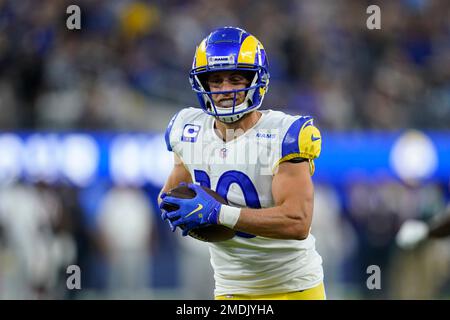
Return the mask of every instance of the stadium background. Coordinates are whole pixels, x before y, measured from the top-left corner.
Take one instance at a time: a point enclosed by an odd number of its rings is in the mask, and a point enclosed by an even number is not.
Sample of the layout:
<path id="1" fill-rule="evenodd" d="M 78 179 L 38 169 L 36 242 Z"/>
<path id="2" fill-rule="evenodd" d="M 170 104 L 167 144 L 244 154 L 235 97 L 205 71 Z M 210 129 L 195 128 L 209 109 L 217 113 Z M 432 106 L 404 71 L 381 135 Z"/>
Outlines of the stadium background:
<path id="1" fill-rule="evenodd" d="M 450 2 L 443 0 L 347 1 L 268 1 L 254 0 L 142 1 L 120 0 L 114 1 L 0 0 L 0 299 L 48 298 L 69 299 L 102 298 L 171 299 L 212 299 L 213 283 L 208 254 L 203 244 L 171 233 L 159 217 L 155 198 L 171 166 L 171 154 L 165 150 L 163 134 L 170 117 L 182 107 L 197 105 L 189 84 L 188 74 L 196 44 L 215 27 L 226 25 L 240 26 L 257 36 L 264 45 L 269 57 L 271 84 L 263 106 L 295 114 L 311 114 L 323 133 L 323 154 L 316 164 L 316 203 L 313 226 L 319 252 L 323 256 L 327 294 L 330 299 L 437 299 L 450 297 L 450 248 L 448 240 L 433 241 L 409 251 L 398 249 L 394 238 L 402 222 L 409 218 L 430 219 L 442 215 L 450 199 Z M 66 27 L 66 7 L 75 3 L 81 7 L 81 30 L 68 31 Z M 66 266 L 77 263 L 81 269 L 81 290 L 66 290 Z M 368 30 L 366 9 L 372 3 L 381 7 L 381 30 Z M 369 290 L 366 284 L 370 264 L 381 268 L 381 290 Z"/>

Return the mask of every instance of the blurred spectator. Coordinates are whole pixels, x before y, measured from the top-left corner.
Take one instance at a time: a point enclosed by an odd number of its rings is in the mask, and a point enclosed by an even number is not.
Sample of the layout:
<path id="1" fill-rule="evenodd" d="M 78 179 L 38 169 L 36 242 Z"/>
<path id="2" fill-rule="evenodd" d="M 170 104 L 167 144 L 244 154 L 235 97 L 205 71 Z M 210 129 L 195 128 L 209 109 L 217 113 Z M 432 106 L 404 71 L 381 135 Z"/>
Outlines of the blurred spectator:
<path id="1" fill-rule="evenodd" d="M 426 128 L 449 127 L 450 119 L 449 25 L 448 16 L 450 5 L 446 0 L 424 1 L 395 1 L 381 4 L 382 30 L 374 31 L 366 29 L 366 6 L 358 0 L 349 0 L 336 4 L 325 1 L 279 1 L 231 0 L 214 3 L 205 0 L 160 2 L 134 1 L 78 1 L 82 14 L 81 31 L 70 31 L 65 28 L 65 8 L 72 2 L 48 0 L 37 2 L 3 0 L 0 4 L 0 74 L 1 109 L 13 111 L 1 114 L 0 128 L 106 128 L 148 129 L 139 114 L 162 118 L 157 129 L 163 129 L 167 114 L 161 111 L 170 107 L 174 113 L 180 107 L 197 104 L 187 78 L 196 44 L 214 28 L 220 25 L 237 25 L 257 34 L 264 44 L 268 53 L 273 80 L 272 96 L 266 103 L 276 108 L 287 108 L 294 113 L 309 113 L 317 117 L 322 128 L 338 129 L 366 127 L 388 129 L 412 126 Z"/>
<path id="2" fill-rule="evenodd" d="M 442 188 L 437 185 L 431 184 L 413 187 L 405 185 L 387 178 L 383 178 L 375 182 L 369 183 L 362 181 L 350 184 L 348 194 L 348 207 L 351 220 L 357 231 L 359 248 L 356 264 L 358 267 L 359 275 L 360 294 L 366 298 L 396 298 L 391 293 L 397 285 L 398 275 L 391 279 L 389 270 L 393 268 L 391 264 L 395 264 L 397 251 L 395 245 L 395 236 L 402 222 L 409 218 L 426 217 L 442 212 L 445 207 L 445 199 Z M 369 265 L 377 265 L 381 269 L 383 276 L 383 290 L 369 290 L 366 286 L 367 275 L 366 270 Z"/>
<path id="3" fill-rule="evenodd" d="M 330 186 L 318 184 L 315 189 L 315 202 L 312 229 L 312 232 L 316 239 L 316 247 L 323 257 L 324 279 L 327 289 L 327 299 L 340 299 L 345 296 L 350 298 L 353 284 L 346 278 L 345 269 L 348 265 L 346 262 L 351 260 L 356 251 L 358 245 L 355 232 L 349 222 L 343 217 L 341 201 L 338 194 L 334 188 Z"/>
<path id="4" fill-rule="evenodd" d="M 100 239 L 109 268 L 108 289 L 110 293 L 122 298 L 134 297 L 145 290 L 150 286 L 151 262 L 151 253 L 154 237 L 154 230 L 153 217 L 146 196 L 138 189 L 122 187 L 114 187 L 105 194 L 99 209 L 99 213 L 97 217 L 99 234 Z"/>
<path id="5" fill-rule="evenodd" d="M 178 230 L 176 235 L 179 248 L 178 253 L 179 259 L 179 265 L 178 269 L 180 280 L 180 293 L 178 298 L 190 300 L 213 300 L 214 284 L 214 274 L 210 262 L 209 246 L 206 243 L 196 240 L 188 236 L 182 237 L 180 232 Z"/>
<path id="6" fill-rule="evenodd" d="M 21 184 L 2 186 L 0 193 L 0 223 L 3 231 L 2 270 L 2 283 L 0 297 L 10 299 L 56 299 L 64 298 L 65 288 L 61 288 L 61 284 L 66 282 L 61 280 L 61 275 L 65 273 L 67 267 L 76 261 L 76 247 L 64 214 L 61 201 L 57 193 L 41 184 L 36 186 Z"/>

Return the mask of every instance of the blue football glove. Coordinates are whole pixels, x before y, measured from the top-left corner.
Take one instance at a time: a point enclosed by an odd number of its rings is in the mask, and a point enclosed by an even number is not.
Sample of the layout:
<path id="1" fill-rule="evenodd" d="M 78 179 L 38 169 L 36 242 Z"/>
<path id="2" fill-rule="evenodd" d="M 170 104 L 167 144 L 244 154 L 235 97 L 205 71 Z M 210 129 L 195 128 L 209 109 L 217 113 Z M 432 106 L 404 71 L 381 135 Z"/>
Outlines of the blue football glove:
<path id="1" fill-rule="evenodd" d="M 205 225 L 218 224 L 218 218 L 221 206 L 221 203 L 219 202 L 205 191 L 201 186 L 191 183 L 186 186 L 195 192 L 196 196 L 191 199 L 182 199 L 169 196 L 163 193 L 161 196 L 162 201 L 160 205 L 162 212 L 161 218 L 164 220 L 168 219 L 171 230 L 174 232 L 177 226 L 184 225 L 182 235 L 185 236 L 194 228 Z M 178 205 L 179 209 L 174 211 L 168 212 L 162 208 L 166 204 Z M 187 185 L 183 183 L 179 185 Z"/>

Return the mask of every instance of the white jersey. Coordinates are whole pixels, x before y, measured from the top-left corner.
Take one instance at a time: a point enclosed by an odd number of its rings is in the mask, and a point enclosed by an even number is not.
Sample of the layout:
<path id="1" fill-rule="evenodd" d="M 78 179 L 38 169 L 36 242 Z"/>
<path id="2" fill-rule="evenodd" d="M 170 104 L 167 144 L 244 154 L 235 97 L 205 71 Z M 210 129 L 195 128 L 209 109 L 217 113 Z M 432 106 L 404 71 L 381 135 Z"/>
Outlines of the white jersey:
<path id="1" fill-rule="evenodd" d="M 272 194 L 272 180 L 279 163 L 297 157 L 315 158 L 320 152 L 320 143 L 314 143 L 321 136 L 309 117 L 291 116 L 279 111 L 261 110 L 262 116 L 252 128 L 231 141 L 225 142 L 214 132 L 214 117 L 208 115 L 199 108 L 184 108 L 173 117 L 166 131 L 166 141 L 168 149 L 179 156 L 190 173 L 195 183 L 210 187 L 226 199 L 231 206 L 240 207 L 265 208 L 275 206 Z M 311 234 L 304 240 L 282 240 L 250 235 L 240 232 L 233 238 L 224 242 L 209 243 L 212 264 L 216 284 L 215 295 L 238 294 L 265 294 L 298 291 L 314 287 L 323 281 L 322 259 L 315 249 L 315 239 Z M 304 144 L 300 143 L 301 139 L 309 140 Z M 307 126 L 315 130 L 304 130 Z"/>

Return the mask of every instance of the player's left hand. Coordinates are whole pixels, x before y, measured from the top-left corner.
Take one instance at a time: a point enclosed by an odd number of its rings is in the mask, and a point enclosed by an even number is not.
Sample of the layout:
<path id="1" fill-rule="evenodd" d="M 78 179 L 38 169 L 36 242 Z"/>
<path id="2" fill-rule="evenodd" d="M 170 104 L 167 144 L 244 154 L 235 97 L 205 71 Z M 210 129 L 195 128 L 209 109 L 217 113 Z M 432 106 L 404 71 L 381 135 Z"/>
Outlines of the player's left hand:
<path id="1" fill-rule="evenodd" d="M 196 197 L 189 199 L 176 198 L 163 193 L 161 196 L 162 201 L 160 207 L 163 212 L 162 216 L 163 220 L 169 219 L 170 225 L 173 232 L 177 226 L 184 225 L 182 235 L 184 236 L 188 235 L 189 231 L 194 228 L 204 225 L 213 224 L 218 224 L 219 213 L 222 204 L 211 196 L 198 185 L 190 183 L 187 187 L 196 192 Z M 179 206 L 179 209 L 174 211 L 168 212 L 162 209 L 165 204 L 174 204 Z"/>

